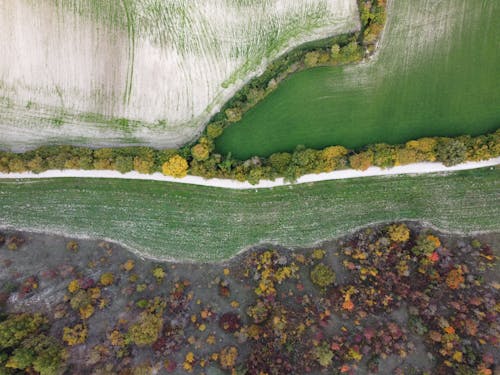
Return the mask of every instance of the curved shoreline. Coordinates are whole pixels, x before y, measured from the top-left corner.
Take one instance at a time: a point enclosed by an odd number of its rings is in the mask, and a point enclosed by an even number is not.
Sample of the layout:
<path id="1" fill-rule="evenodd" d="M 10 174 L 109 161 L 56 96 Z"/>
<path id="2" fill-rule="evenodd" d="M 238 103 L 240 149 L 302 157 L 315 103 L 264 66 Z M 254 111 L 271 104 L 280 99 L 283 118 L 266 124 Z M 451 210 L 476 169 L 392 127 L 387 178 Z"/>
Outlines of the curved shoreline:
<path id="1" fill-rule="evenodd" d="M 500 165 L 500 156 L 485 161 L 473 162 L 467 162 L 449 167 L 437 162 L 423 162 L 383 169 L 379 167 L 371 167 L 364 171 L 351 169 L 334 171 L 325 173 L 309 174 L 299 177 L 295 183 L 285 182 L 283 177 L 275 180 L 262 180 L 254 186 L 248 182 L 244 182 L 228 179 L 221 179 L 217 178 L 207 179 L 197 176 L 188 176 L 181 178 L 166 176 L 158 172 L 151 174 L 142 174 L 135 171 L 124 173 L 108 170 L 51 170 L 36 174 L 32 172 L 12 173 L 0 173 L 0 179 L 37 179 L 60 178 L 104 178 L 160 181 L 237 190 L 261 189 L 333 180 L 380 176 L 402 175 L 409 174 L 421 174 L 441 172 L 449 172 L 489 167 Z"/>

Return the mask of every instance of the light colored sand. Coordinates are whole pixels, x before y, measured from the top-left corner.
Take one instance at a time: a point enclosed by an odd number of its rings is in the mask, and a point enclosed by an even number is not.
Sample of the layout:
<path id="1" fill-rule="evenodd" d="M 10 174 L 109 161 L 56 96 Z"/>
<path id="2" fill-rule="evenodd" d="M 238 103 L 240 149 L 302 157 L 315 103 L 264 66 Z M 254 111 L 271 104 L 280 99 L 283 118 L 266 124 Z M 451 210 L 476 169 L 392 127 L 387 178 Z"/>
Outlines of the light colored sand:
<path id="1" fill-rule="evenodd" d="M 205 179 L 201 177 L 193 176 L 187 176 L 183 178 L 176 178 L 165 176 L 161 173 L 147 174 L 141 174 L 137 172 L 130 172 L 123 174 L 117 171 L 95 170 L 51 170 L 39 174 L 35 174 L 31 172 L 19 173 L 0 173 L 0 179 L 20 179 L 77 177 L 86 178 L 109 178 L 132 179 L 162 181 L 205 186 L 240 190 L 249 189 L 271 188 L 274 187 L 292 185 L 292 184 L 284 181 L 283 178 L 279 178 L 274 181 L 268 180 L 262 180 L 256 185 L 252 185 L 247 182 L 243 182 L 227 179 Z M 417 163 L 385 169 L 377 167 L 371 167 L 365 171 L 359 171 L 351 169 L 324 173 L 304 175 L 297 180 L 296 184 L 308 183 L 331 180 L 357 178 L 364 177 L 409 174 L 418 174 L 466 170 L 500 165 L 500 157 L 496 157 L 485 161 L 475 162 L 468 162 L 457 165 L 451 167 L 447 167 L 440 163 Z"/>

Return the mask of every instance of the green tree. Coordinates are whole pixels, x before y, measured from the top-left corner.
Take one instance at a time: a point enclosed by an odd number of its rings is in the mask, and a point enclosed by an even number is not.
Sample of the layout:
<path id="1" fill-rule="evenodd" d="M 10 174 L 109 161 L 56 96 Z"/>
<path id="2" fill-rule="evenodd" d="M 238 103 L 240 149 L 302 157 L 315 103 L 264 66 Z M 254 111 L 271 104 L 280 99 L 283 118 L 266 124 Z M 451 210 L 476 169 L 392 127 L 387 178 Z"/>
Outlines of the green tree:
<path id="1" fill-rule="evenodd" d="M 285 153 L 275 153 L 270 156 L 267 161 L 269 166 L 280 175 L 284 174 L 287 169 L 289 166 L 292 159 L 292 155 L 289 153 L 283 152 Z"/>
<path id="2" fill-rule="evenodd" d="M 388 168 L 394 166 L 396 158 L 396 153 L 394 147 L 383 143 L 379 143 L 381 144 L 376 144 L 369 148 L 374 152 L 373 160 L 373 164 L 382 168 Z"/>
<path id="3" fill-rule="evenodd" d="M 158 338 L 161 332 L 163 325 L 163 321 L 161 316 L 146 311 L 141 313 L 139 318 L 137 322 L 132 325 L 129 330 L 127 338 L 131 342 L 139 346 L 149 345 L 155 342 Z"/>
<path id="4" fill-rule="evenodd" d="M 442 162 L 446 166 L 451 166 L 462 163 L 466 160 L 467 153 L 467 149 L 463 142 L 458 139 L 454 139 L 444 138 L 438 142 L 437 149 L 437 160 Z"/>
<path id="5" fill-rule="evenodd" d="M 134 168 L 134 159 L 130 156 L 118 156 L 115 162 L 115 166 L 116 170 L 122 173 L 126 173 L 132 171 Z"/>
<path id="6" fill-rule="evenodd" d="M 331 58 L 334 62 L 338 60 L 340 57 L 340 52 L 341 50 L 339 45 L 338 44 L 334 44 L 333 46 L 332 44 L 330 55 L 331 53 Z"/>
<path id="7" fill-rule="evenodd" d="M 35 173 L 40 173 L 47 169 L 46 168 L 44 161 L 41 157 L 37 155 L 27 162 L 27 168 L 31 171 Z"/>
<path id="8" fill-rule="evenodd" d="M 298 145 L 292 156 L 291 165 L 297 166 L 301 174 L 312 173 L 316 173 L 322 171 L 319 164 L 321 152 L 315 150 L 306 148 L 302 145 Z"/>
<path id="9" fill-rule="evenodd" d="M 27 337 L 33 334 L 39 330 L 41 326 L 47 323 L 47 320 L 40 314 L 26 314 L 22 314 L 12 315 L 0 323 L 0 349 L 5 349 L 11 347 L 17 346 Z"/>
<path id="10" fill-rule="evenodd" d="M 8 167 L 11 173 L 17 173 L 24 172 L 26 171 L 26 167 L 24 162 L 18 157 L 16 157 L 9 160 Z"/>
<path id="11" fill-rule="evenodd" d="M 210 155 L 210 150 L 208 146 L 204 144 L 200 143 L 198 143 L 191 149 L 191 153 L 194 159 L 198 161 L 204 161 L 208 159 Z"/>
<path id="12" fill-rule="evenodd" d="M 350 62 L 359 60 L 362 56 L 361 55 L 361 49 L 355 39 L 341 49 L 341 54 L 344 61 L 345 62 Z"/>
<path id="13" fill-rule="evenodd" d="M 133 162 L 134 166 L 134 170 L 135 170 L 140 173 L 145 174 L 149 174 L 153 172 L 154 168 L 154 159 L 152 155 L 147 155 L 149 156 L 137 156 L 135 157 Z"/>
<path id="14" fill-rule="evenodd" d="M 320 55 L 318 51 L 311 51 L 306 54 L 304 60 L 306 67 L 313 67 L 317 65 L 318 65 L 318 61 L 320 57 Z"/>
<path id="15" fill-rule="evenodd" d="M 312 269 L 310 274 L 311 280 L 314 284 L 322 288 L 324 288 L 334 283 L 336 275 L 332 269 L 328 266 L 322 263 L 319 263 Z"/>
<path id="16" fill-rule="evenodd" d="M 241 108 L 237 107 L 233 107 L 235 108 L 230 108 L 225 111 L 226 117 L 227 117 L 227 121 L 231 122 L 231 123 L 240 121 L 243 115 Z"/>
<path id="17" fill-rule="evenodd" d="M 212 139 L 215 139 L 222 135 L 224 127 L 223 122 L 213 122 L 215 123 L 210 123 L 207 127 L 207 136 Z"/>

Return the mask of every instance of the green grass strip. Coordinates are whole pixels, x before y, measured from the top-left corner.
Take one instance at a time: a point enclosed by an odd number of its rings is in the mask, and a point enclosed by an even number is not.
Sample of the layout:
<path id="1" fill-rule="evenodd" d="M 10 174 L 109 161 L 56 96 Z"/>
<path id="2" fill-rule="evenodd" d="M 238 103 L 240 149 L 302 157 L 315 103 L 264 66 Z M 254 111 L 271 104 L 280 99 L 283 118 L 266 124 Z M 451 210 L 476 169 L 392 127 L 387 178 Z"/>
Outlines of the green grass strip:
<path id="1" fill-rule="evenodd" d="M 500 205 L 499 169 L 488 168 L 447 174 L 349 179 L 270 189 L 240 191 L 149 181 L 105 179 L 88 179 L 0 180 L 0 225 L 39 231 L 62 232 L 72 235 L 100 237 L 118 241 L 148 256 L 203 261 L 216 261 L 227 259 L 248 246 L 261 242 L 271 242 L 289 246 L 305 246 L 321 240 L 335 237 L 370 223 L 404 219 L 416 219 L 425 221 L 445 230 L 462 232 L 489 231 L 499 229 Z"/>

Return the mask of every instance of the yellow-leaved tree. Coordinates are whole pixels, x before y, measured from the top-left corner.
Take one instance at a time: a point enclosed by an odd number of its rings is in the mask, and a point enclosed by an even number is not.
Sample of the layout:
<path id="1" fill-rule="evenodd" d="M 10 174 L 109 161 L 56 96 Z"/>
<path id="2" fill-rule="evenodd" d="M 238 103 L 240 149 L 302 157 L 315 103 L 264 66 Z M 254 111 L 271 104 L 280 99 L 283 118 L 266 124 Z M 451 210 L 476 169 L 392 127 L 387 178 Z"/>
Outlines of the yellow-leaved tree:
<path id="1" fill-rule="evenodd" d="M 324 171 L 329 172 L 334 170 L 338 167 L 340 159 L 348 154 L 348 150 L 342 146 L 331 146 L 326 148 L 321 151 L 321 157 L 323 161 L 324 165 Z"/>
<path id="2" fill-rule="evenodd" d="M 177 178 L 181 178 L 187 176 L 188 164 L 186 159 L 179 155 L 174 155 L 168 159 L 168 161 L 163 164 L 162 169 L 163 174 Z"/>

